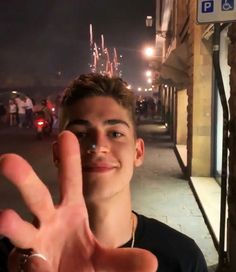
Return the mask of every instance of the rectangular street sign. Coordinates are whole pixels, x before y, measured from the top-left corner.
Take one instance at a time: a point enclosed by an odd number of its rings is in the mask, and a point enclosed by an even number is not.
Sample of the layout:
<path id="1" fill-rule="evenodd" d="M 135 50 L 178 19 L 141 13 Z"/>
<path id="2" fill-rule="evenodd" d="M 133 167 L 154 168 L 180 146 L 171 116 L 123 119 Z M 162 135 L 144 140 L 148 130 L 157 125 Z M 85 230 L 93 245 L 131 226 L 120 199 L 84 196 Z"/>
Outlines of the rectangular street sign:
<path id="1" fill-rule="evenodd" d="M 236 21 L 236 0 L 198 0 L 197 3 L 197 22 L 200 24 L 208 23 L 225 22 Z"/>

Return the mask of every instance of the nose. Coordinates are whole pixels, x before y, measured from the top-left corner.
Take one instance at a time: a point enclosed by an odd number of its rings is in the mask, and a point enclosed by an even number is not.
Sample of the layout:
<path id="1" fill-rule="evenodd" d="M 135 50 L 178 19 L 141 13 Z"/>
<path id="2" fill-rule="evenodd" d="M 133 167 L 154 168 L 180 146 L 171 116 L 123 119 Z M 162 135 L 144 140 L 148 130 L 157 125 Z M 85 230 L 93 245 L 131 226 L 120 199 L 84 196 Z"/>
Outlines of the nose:
<path id="1" fill-rule="evenodd" d="M 106 153 L 110 150 L 106 147 L 108 146 L 104 146 L 94 144 L 90 145 L 87 149 L 87 153 L 89 154 L 96 153 Z"/>
<path id="2" fill-rule="evenodd" d="M 109 152 L 110 148 L 110 146 L 108 140 L 107 140 L 105 135 L 101 135 L 97 134 L 95 138 L 94 136 L 88 144 L 87 151 L 88 154 L 97 153 L 105 153 Z"/>

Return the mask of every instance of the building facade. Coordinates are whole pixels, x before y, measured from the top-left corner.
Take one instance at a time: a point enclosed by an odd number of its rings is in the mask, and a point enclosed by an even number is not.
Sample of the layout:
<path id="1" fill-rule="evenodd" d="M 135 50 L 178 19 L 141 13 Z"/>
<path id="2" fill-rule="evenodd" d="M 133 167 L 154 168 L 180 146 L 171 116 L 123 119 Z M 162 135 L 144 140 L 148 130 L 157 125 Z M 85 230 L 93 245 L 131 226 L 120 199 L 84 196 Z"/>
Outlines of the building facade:
<path id="1" fill-rule="evenodd" d="M 235 23 L 230 26 L 228 34 L 230 39 L 228 61 L 231 68 L 230 75 L 230 97 L 229 101 L 230 113 L 231 118 L 230 121 L 230 133 L 229 148 L 230 152 L 229 157 L 229 173 L 228 204 L 229 208 L 228 227 L 228 252 L 230 263 L 230 268 L 229 272 L 236 271 L 236 261 L 235 257 L 236 247 L 236 147 L 235 149 L 236 143 L 236 25 Z"/>
<path id="2" fill-rule="evenodd" d="M 217 24 L 219 31 L 219 67 L 216 63 L 217 53 L 214 47 L 217 30 L 216 24 L 209 24 L 199 25 L 196 20 L 197 10 L 197 1 L 185 0 L 156 0 L 156 48 L 157 62 L 156 66 L 157 71 L 155 81 L 158 86 L 162 109 L 162 118 L 173 137 L 175 144 L 175 151 L 181 166 L 189 181 L 203 214 L 219 254 L 218 271 L 236 271 L 236 259 L 232 257 L 236 251 L 236 151 L 235 147 L 236 131 L 236 23 L 225 23 Z M 222 91 L 225 97 L 225 102 L 222 107 Z M 227 111 L 229 111 L 229 121 L 227 117 Z"/>

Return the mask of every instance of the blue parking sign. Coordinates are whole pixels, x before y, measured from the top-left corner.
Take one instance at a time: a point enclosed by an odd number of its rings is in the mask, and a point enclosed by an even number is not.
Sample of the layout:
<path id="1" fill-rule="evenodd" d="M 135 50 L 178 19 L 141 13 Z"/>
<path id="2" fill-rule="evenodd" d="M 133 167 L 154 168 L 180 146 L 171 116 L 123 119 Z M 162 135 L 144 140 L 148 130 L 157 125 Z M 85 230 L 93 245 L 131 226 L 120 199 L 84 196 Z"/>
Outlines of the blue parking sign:
<path id="1" fill-rule="evenodd" d="M 234 10 L 234 0 L 222 0 L 222 2 L 221 7 L 222 11 L 227 11 Z"/>
<path id="2" fill-rule="evenodd" d="M 202 1 L 201 5 L 201 9 L 202 13 L 210 13 L 214 12 L 214 0 L 205 0 L 207 1 Z"/>
<path id="3" fill-rule="evenodd" d="M 236 21 L 236 0 L 197 0 L 197 23 L 202 24 L 209 23 L 224 22 L 231 22 Z"/>

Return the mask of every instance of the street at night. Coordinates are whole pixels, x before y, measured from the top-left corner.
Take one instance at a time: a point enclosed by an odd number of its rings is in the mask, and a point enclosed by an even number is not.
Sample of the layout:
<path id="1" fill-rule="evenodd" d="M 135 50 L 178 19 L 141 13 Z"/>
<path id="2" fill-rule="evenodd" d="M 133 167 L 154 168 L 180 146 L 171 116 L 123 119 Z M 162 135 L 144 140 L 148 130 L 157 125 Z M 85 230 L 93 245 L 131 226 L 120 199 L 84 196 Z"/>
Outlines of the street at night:
<path id="1" fill-rule="evenodd" d="M 153 122 L 144 123 L 138 126 L 138 134 L 145 139 L 146 147 L 146 153 L 144 165 L 137 170 L 133 178 L 132 187 L 133 210 L 157 219 L 188 235 L 196 240 L 203 252 L 207 261 L 210 272 L 217 260 L 217 255 L 209 233 L 200 214 L 200 211 L 195 201 L 193 194 L 190 189 L 187 180 L 184 179 L 179 166 L 172 149 L 172 144 L 164 126 Z M 51 150 L 52 142 L 56 140 L 56 132 L 53 137 L 36 140 L 35 131 L 27 129 L 11 128 L 3 128 L 0 137 L 3 152 L 13 152 L 19 154 L 29 161 L 39 176 L 48 186 L 56 202 L 58 199 L 57 172 L 53 163 Z M 1 193 L 0 208 L 13 208 L 21 213 L 24 218 L 32 218 L 24 205 L 16 189 L 7 181 L 1 178 L 0 195 Z M 179 197 L 181 194 L 181 202 Z"/>
<path id="2" fill-rule="evenodd" d="M 236 134 L 236 34 L 236 0 L 209 1 L 205 0 L 137 0 L 133 1 L 89 0 L 51 0 L 31 1 L 8 0 L 0 2 L 0 258 L 0 272 L 26 271 L 31 272 L 88 272 L 92 271 L 141 272 L 236 272 Z"/>
<path id="3" fill-rule="evenodd" d="M 53 167 L 52 153 L 50 151 L 52 148 L 52 143 L 55 139 L 55 137 L 48 137 L 41 140 L 36 139 L 36 133 L 34 129 L 28 129 L 24 128 L 22 129 L 15 127 L 12 128 L 6 127 L 1 129 L 0 137 L 1 147 L 1 153 L 15 153 L 23 157 L 32 165 L 36 172 L 39 176 L 47 185 L 51 190 L 56 199 L 57 195 L 56 172 L 55 167 Z M 18 192 L 15 187 L 5 180 L 6 179 L 1 178 L 1 182 L 0 191 L 1 192 L 0 205 L 1 209 L 6 208 L 13 208 L 20 212 L 25 218 L 30 218 L 29 211 L 26 210 L 22 200 Z"/>

